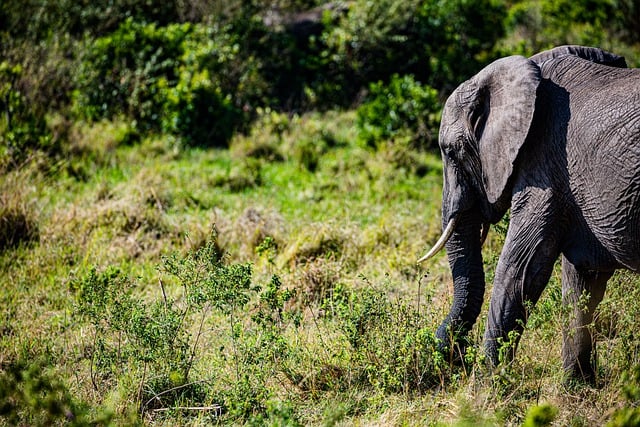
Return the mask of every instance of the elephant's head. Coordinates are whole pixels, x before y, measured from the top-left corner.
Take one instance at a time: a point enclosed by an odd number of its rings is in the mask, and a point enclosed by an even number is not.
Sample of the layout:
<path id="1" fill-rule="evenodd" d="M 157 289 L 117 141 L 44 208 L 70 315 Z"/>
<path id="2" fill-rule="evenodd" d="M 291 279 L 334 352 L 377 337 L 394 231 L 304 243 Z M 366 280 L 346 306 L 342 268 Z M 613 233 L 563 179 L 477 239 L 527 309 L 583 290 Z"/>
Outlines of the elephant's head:
<path id="1" fill-rule="evenodd" d="M 534 114 L 537 89 L 541 78 L 538 66 L 527 58 L 514 56 L 496 61 L 457 88 L 447 100 L 443 112 L 439 138 L 444 167 L 444 180 L 442 210 L 443 234 L 436 246 L 419 261 L 430 257 L 446 245 L 450 265 L 454 280 L 454 301 L 449 314 L 438 330 L 437 335 L 444 348 L 452 349 L 449 345 L 453 336 L 461 338 L 469 331 L 479 314 L 483 299 L 485 287 L 481 246 L 489 223 L 497 222 L 509 207 L 510 197 L 510 180 L 514 173 L 514 164 L 527 138 Z"/>

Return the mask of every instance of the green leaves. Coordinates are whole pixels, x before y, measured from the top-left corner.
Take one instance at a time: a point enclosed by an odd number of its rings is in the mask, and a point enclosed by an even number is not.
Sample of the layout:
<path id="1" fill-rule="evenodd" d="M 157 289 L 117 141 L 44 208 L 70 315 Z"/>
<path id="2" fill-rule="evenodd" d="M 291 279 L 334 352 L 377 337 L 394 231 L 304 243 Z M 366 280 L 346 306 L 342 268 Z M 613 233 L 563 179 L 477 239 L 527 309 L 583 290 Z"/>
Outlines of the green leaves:
<path id="1" fill-rule="evenodd" d="M 162 270 L 175 277 L 183 288 L 187 303 L 194 308 L 199 309 L 210 307 L 220 311 L 227 315 L 243 308 L 249 301 L 252 294 L 259 289 L 252 286 L 252 268 L 250 264 L 237 264 L 225 265 L 215 244 L 209 243 L 198 251 L 191 253 L 184 257 L 172 256 L 163 258 Z"/>
<path id="2" fill-rule="evenodd" d="M 48 367 L 44 360 L 20 360 L 4 363 L 0 372 L 0 421 L 9 425 L 65 425 L 73 427 L 110 425 L 113 414 L 106 411 L 101 410 L 99 414 L 92 414 L 87 404 L 77 399 L 57 377 L 48 371 Z"/>
<path id="3" fill-rule="evenodd" d="M 390 139 L 407 137 L 418 145 L 427 148 L 433 148 L 437 141 L 436 135 L 439 122 L 439 113 L 441 108 L 436 90 L 418 82 L 410 75 L 401 76 L 394 74 L 386 85 L 381 81 L 370 84 L 368 99 L 357 110 L 357 123 L 360 138 L 365 145 L 374 147 Z"/>

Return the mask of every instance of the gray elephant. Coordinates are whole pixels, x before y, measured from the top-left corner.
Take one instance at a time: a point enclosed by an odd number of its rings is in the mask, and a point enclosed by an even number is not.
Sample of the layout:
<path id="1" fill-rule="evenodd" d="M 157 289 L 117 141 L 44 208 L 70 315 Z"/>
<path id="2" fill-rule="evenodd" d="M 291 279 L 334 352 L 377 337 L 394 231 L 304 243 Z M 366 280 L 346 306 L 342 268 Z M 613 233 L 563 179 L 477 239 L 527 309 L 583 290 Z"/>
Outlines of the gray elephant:
<path id="1" fill-rule="evenodd" d="M 593 381 L 592 349 L 594 344 L 587 326 L 592 323 L 594 310 L 603 297 L 607 281 L 617 268 L 626 268 L 640 273 L 640 69 L 627 69 L 624 58 L 595 48 L 564 46 L 528 58 L 515 56 L 499 59 L 459 86 L 448 99 L 443 111 L 439 139 L 444 167 L 444 180 L 442 209 L 443 235 L 421 262 L 446 246 L 454 283 L 454 300 L 449 313 L 437 332 L 439 340 L 450 353 L 464 345 L 466 335 L 478 317 L 484 297 L 485 285 L 481 247 L 489 225 L 497 222 L 511 209 L 510 222 L 503 249 L 497 265 L 484 339 L 488 359 L 495 365 L 499 360 L 500 341 L 508 339 L 510 332 L 522 333 L 530 309 L 538 300 L 550 277 L 556 260 L 562 255 L 562 302 L 574 309 L 570 327 L 564 331 L 562 352 L 564 368 L 575 376 Z M 589 296 L 586 309 L 578 300 L 585 293 Z"/>

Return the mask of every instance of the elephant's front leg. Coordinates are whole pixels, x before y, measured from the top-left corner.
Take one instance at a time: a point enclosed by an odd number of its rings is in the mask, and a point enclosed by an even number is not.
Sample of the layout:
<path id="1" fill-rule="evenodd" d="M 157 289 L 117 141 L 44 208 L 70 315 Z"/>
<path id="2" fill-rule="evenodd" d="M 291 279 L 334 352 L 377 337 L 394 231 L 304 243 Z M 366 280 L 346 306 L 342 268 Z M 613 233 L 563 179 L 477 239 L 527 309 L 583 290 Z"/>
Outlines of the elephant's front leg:
<path id="1" fill-rule="evenodd" d="M 594 342 L 590 327 L 593 321 L 593 313 L 604 295 L 607 280 L 612 276 L 611 272 L 580 271 L 563 256 L 562 263 L 562 295 L 563 305 L 572 309 L 567 324 L 564 324 L 562 357 L 565 370 L 574 377 L 582 378 L 586 381 L 593 381 L 595 377 L 594 370 L 594 360 L 592 360 L 592 353 Z"/>
<path id="2" fill-rule="evenodd" d="M 501 360 L 500 351 L 504 344 L 515 339 L 513 346 L 505 348 L 507 352 L 503 357 L 509 360 L 512 356 L 528 316 L 528 310 L 537 302 L 549 279 L 555 262 L 559 254 L 558 244 L 557 217 L 558 212 L 553 208 L 551 192 L 541 189 L 535 189 L 522 194 L 512 205 L 512 215 L 504 246 L 496 270 L 484 340 L 487 355 L 495 367 Z M 509 337 L 512 332 L 516 333 L 516 337 Z"/>

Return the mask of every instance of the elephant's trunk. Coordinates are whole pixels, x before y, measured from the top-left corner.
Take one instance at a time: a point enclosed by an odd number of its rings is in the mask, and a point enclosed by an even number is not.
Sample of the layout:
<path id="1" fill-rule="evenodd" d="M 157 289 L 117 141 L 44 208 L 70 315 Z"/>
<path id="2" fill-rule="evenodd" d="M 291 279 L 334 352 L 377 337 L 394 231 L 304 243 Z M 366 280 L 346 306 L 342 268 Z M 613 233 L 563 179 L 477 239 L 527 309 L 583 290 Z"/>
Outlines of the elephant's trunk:
<path id="1" fill-rule="evenodd" d="M 445 244 L 454 282 L 454 290 L 453 303 L 449 313 L 437 331 L 436 335 L 444 349 L 453 350 L 450 344 L 460 344 L 464 342 L 466 336 L 478 317 L 483 302 L 485 285 L 482 256 L 481 251 L 482 243 L 480 238 L 481 234 L 482 220 L 472 211 L 468 211 L 459 216 L 455 229 Z"/>

